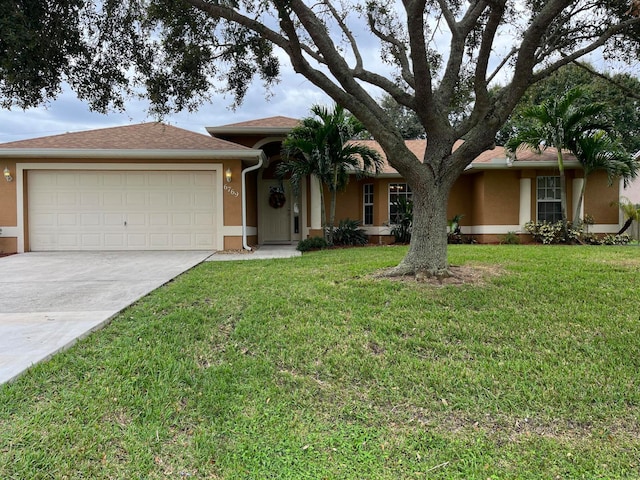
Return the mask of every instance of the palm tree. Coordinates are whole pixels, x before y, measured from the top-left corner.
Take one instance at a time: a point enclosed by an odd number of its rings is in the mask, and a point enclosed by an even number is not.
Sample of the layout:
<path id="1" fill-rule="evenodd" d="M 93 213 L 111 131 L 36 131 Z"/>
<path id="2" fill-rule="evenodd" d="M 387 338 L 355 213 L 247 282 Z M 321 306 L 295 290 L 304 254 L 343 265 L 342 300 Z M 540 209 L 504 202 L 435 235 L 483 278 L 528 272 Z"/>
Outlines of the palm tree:
<path id="1" fill-rule="evenodd" d="M 614 202 L 613 205 L 617 205 L 620 209 L 625 217 L 625 222 L 622 227 L 617 233 L 617 235 L 620 235 L 626 231 L 632 224 L 635 220 L 638 224 L 638 228 L 640 231 L 640 204 L 634 204 L 626 197 L 621 197 L 619 202 Z M 638 237 L 640 240 L 640 232 L 636 232 L 638 233 Z"/>
<path id="2" fill-rule="evenodd" d="M 378 152 L 366 146 L 350 140 L 365 130 L 362 124 L 337 104 L 332 110 L 315 104 L 311 109 L 314 116 L 303 119 L 300 126 L 294 128 L 284 141 L 282 151 L 285 161 L 279 165 L 277 172 L 280 176 L 291 175 L 292 188 L 297 192 L 302 179 L 309 175 L 315 175 L 320 183 L 323 230 L 327 239 L 331 244 L 331 233 L 334 229 L 337 192 L 345 189 L 351 174 L 355 174 L 356 178 L 381 172 L 383 160 Z M 327 186 L 331 196 L 329 218 L 327 222 L 322 184 Z"/>
<path id="3" fill-rule="evenodd" d="M 577 139 L 585 133 L 598 129 L 607 129 L 609 125 L 600 118 L 605 108 L 603 103 L 580 103 L 585 97 L 584 92 L 579 86 L 568 91 L 559 98 L 551 98 L 539 105 L 531 106 L 523 111 L 522 116 L 532 123 L 518 132 L 506 142 L 505 146 L 508 151 L 514 154 L 521 148 L 529 148 L 539 153 L 548 147 L 555 147 L 557 151 L 557 161 L 560 179 L 561 191 L 561 213 L 564 237 L 567 238 L 567 201 L 563 151 L 568 150 L 575 154 L 577 146 Z"/>
<path id="4" fill-rule="evenodd" d="M 584 178 L 572 225 L 577 226 L 580 221 L 580 209 L 584 195 L 588 176 L 596 170 L 606 170 L 610 186 L 614 177 L 622 177 L 625 186 L 638 175 L 639 164 L 624 148 L 619 141 L 600 129 L 578 137 L 576 144 L 576 157 L 583 167 Z"/>

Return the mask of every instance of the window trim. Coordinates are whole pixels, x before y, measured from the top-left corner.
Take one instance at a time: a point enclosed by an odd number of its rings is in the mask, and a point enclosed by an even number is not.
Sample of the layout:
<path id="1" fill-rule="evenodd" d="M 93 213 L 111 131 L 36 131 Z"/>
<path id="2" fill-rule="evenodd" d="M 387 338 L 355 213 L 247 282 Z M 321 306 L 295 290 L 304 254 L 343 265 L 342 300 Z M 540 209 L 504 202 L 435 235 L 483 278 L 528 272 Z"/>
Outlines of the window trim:
<path id="1" fill-rule="evenodd" d="M 393 182 L 388 184 L 388 221 L 390 225 L 394 225 L 392 219 L 391 206 L 392 208 L 392 186 L 396 186 L 397 189 L 402 188 L 402 191 L 396 190 L 393 194 L 398 196 L 402 195 L 408 200 L 412 200 L 413 193 L 410 186 L 405 182 Z"/>
<path id="2" fill-rule="evenodd" d="M 536 177 L 536 188 L 535 193 L 536 197 L 536 223 L 548 222 L 549 223 L 556 223 L 557 221 L 561 221 L 562 217 L 561 208 L 561 198 L 546 199 L 540 199 L 539 197 L 541 188 L 548 190 L 552 188 L 556 191 L 557 190 L 561 196 L 560 175 L 541 175 Z M 560 205 L 560 218 L 550 221 L 547 219 L 540 219 L 540 203 L 547 204 L 555 204 Z M 546 183 L 542 187 L 540 184 L 543 179 L 546 180 L 552 178 L 557 179 L 557 186 L 549 187 Z"/>
<path id="3" fill-rule="evenodd" d="M 365 183 L 363 186 L 363 217 L 362 225 L 374 225 L 374 183 Z M 367 209 L 370 208 L 370 215 L 371 221 L 367 223 Z"/>

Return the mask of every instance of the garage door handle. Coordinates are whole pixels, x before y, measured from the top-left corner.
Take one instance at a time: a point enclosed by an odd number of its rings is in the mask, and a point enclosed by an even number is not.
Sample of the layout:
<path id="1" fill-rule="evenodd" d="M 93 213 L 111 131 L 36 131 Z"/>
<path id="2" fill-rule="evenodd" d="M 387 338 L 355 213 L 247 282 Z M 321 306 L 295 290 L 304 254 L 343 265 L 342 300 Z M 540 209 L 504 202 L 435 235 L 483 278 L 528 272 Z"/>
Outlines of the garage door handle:
<path id="1" fill-rule="evenodd" d="M 127 221 L 124 221 L 124 226 L 127 226 Z"/>

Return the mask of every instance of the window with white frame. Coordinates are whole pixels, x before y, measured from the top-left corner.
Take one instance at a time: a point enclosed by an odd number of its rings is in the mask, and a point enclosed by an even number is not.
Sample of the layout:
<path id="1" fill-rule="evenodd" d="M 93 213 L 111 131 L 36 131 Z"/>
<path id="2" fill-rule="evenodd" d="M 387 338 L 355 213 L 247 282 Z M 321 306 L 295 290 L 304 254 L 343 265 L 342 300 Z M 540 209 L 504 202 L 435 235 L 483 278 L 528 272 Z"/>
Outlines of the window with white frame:
<path id="1" fill-rule="evenodd" d="M 389 224 L 395 224 L 399 223 L 398 213 L 399 213 L 398 205 L 405 201 L 412 201 L 412 191 L 408 184 L 404 183 L 389 183 Z"/>
<path id="2" fill-rule="evenodd" d="M 541 176 L 537 178 L 537 222 L 545 222 L 554 223 L 562 219 L 561 206 L 561 185 L 559 176 Z"/>
<path id="3" fill-rule="evenodd" d="M 363 189 L 363 225 L 373 225 L 373 218 L 374 196 L 374 184 L 364 184 Z"/>

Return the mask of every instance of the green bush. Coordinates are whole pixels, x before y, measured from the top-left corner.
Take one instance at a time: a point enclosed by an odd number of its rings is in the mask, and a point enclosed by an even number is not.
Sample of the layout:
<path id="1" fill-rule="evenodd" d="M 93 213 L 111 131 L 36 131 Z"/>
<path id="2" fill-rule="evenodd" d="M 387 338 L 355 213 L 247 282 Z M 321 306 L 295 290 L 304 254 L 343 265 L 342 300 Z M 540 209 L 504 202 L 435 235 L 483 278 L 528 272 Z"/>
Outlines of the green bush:
<path id="1" fill-rule="evenodd" d="M 516 245 L 520 244 L 520 238 L 515 232 L 511 231 L 504 235 L 500 242 L 502 244 L 512 245 Z"/>
<path id="2" fill-rule="evenodd" d="M 631 241 L 631 237 L 628 234 L 624 233 L 622 234 L 607 234 L 600 240 L 600 244 L 605 245 L 626 245 Z"/>
<path id="3" fill-rule="evenodd" d="M 574 229 L 571 223 L 567 223 L 567 237 L 566 242 L 563 236 L 562 220 L 552 224 L 547 222 L 543 222 L 539 223 L 535 222 L 527 222 L 524 227 L 527 232 L 531 234 L 536 242 L 547 244 L 572 243 L 578 240 L 582 234 L 582 228 Z"/>
<path id="4" fill-rule="evenodd" d="M 322 237 L 312 237 L 299 241 L 297 248 L 298 251 L 305 252 L 313 250 L 318 250 L 322 249 L 327 248 L 328 245 L 326 240 Z"/>
<path id="5" fill-rule="evenodd" d="M 396 223 L 392 224 L 391 233 L 394 237 L 395 243 L 409 243 L 411 239 L 412 226 L 413 220 L 413 202 L 402 197 L 393 203 L 396 209 Z"/>
<path id="6" fill-rule="evenodd" d="M 579 242 L 584 244 L 599 245 L 625 245 L 629 243 L 631 239 L 628 234 L 615 235 L 613 234 L 608 234 L 600 238 L 592 233 L 585 232 L 583 224 L 576 228 L 570 223 L 567 224 L 568 238 L 566 242 L 563 238 L 562 231 L 562 221 L 552 224 L 545 222 L 540 223 L 534 222 L 529 222 L 525 224 L 525 230 L 532 235 L 535 241 L 544 244 L 575 243 Z"/>
<path id="7" fill-rule="evenodd" d="M 361 224 L 360 222 L 356 220 L 345 219 L 340 221 L 338 227 L 333 230 L 333 244 L 347 246 L 364 245 L 368 243 L 368 235 L 363 229 L 359 228 Z"/>

